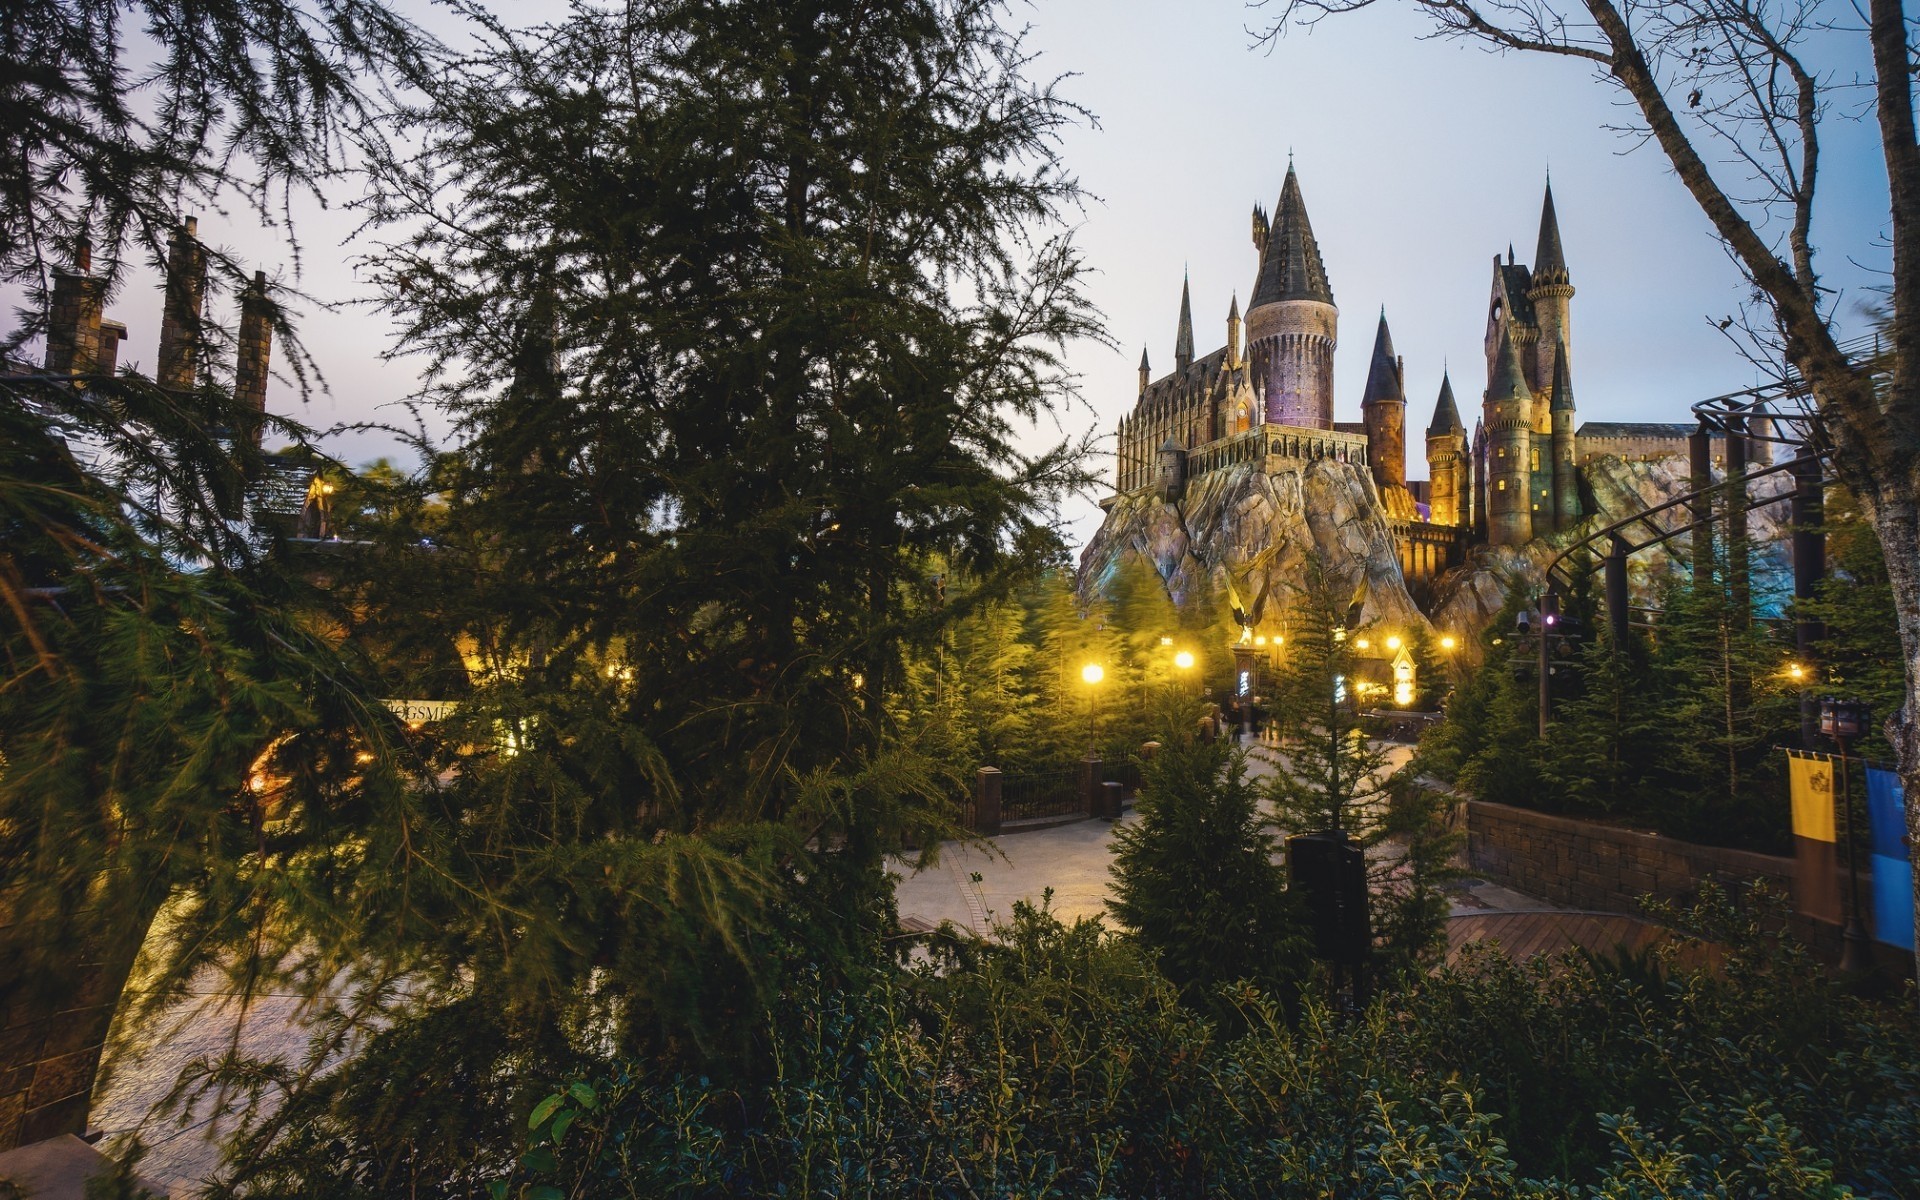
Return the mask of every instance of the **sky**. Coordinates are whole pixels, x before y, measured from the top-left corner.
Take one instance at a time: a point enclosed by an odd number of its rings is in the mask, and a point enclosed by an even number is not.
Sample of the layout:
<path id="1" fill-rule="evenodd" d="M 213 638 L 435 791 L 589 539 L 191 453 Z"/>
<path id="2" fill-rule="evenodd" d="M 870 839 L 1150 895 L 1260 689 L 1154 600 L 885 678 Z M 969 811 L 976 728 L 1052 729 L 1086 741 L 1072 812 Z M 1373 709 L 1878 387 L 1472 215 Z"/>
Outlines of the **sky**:
<path id="1" fill-rule="evenodd" d="M 1134 401 L 1142 346 L 1160 374 L 1170 369 L 1183 271 L 1191 280 L 1198 354 L 1223 344 L 1225 313 L 1236 290 L 1244 310 L 1257 265 L 1249 224 L 1255 202 L 1273 210 L 1291 154 L 1342 319 L 1335 368 L 1335 419 L 1355 421 L 1381 307 L 1406 367 L 1410 430 L 1424 430 L 1446 365 L 1469 426 L 1486 379 L 1481 345 L 1493 256 L 1513 245 L 1523 263 L 1532 259 L 1544 183 L 1550 170 L 1572 284 L 1573 380 L 1581 420 L 1685 420 L 1691 402 L 1757 381 L 1713 323 L 1736 311 L 1743 285 L 1702 216 L 1656 150 L 1607 129 L 1627 122 L 1616 93 L 1580 61 L 1492 53 L 1468 44 L 1427 40 L 1417 12 L 1389 0 L 1258 48 L 1247 30 L 1265 17 L 1236 0 L 1040 0 L 1012 5 L 1011 20 L 1028 24 L 1034 75 L 1069 75 L 1061 90 L 1096 118 L 1067 132 L 1059 151 L 1092 196 L 1072 220 L 1114 348 L 1087 341 L 1068 350 L 1083 396 L 1036 437 L 1112 430 Z M 270 388 L 269 407 L 315 428 L 363 420 L 408 421 L 398 404 L 415 388 L 419 363 L 395 352 L 391 328 L 364 304 L 355 216 L 337 194 L 327 208 L 305 203 L 296 212 L 304 253 L 296 266 L 275 234 L 262 232 L 244 209 L 200 214 L 200 236 L 284 275 L 325 306 L 308 305 L 300 325 L 328 386 L 304 401 L 284 378 Z M 1861 308 L 1886 261 L 1886 182 L 1864 93 L 1842 91 L 1823 125 L 1822 210 L 1814 236 L 1842 325 L 1863 329 Z M 158 278 L 135 276 L 108 310 L 131 330 L 121 359 L 152 367 L 159 323 Z M 1082 496 L 1062 509 L 1063 534 L 1077 548 L 1098 528 L 1097 496 Z M 1846 81 L 1865 67 L 1864 39 L 1852 38 L 1826 49 L 1833 78 Z M 355 464 L 391 450 L 376 434 L 336 438 L 329 449 Z M 1409 437 L 1409 477 L 1425 478 L 1423 441 Z M 1724 185 L 1742 181 L 1737 167 L 1715 163 Z"/>

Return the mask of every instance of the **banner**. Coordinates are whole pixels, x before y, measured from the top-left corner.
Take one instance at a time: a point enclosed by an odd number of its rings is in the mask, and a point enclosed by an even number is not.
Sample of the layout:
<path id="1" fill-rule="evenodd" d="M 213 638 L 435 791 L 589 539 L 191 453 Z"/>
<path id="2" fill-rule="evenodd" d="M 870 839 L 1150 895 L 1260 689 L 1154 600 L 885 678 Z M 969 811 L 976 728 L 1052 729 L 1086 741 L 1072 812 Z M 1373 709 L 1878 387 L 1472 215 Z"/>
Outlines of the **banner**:
<path id="1" fill-rule="evenodd" d="M 1870 766 L 1866 768 L 1868 817 L 1872 833 L 1873 930 L 1877 940 L 1911 951 L 1914 947 L 1915 920 L 1910 849 L 1907 843 L 1903 788 L 1899 776 L 1890 770 Z"/>
<path id="2" fill-rule="evenodd" d="M 1838 765 L 1831 757 L 1789 750 L 1791 809 L 1796 865 L 1794 887 L 1796 907 L 1808 916 L 1838 924 L 1842 919 L 1841 898 L 1835 840 L 1835 778 Z"/>

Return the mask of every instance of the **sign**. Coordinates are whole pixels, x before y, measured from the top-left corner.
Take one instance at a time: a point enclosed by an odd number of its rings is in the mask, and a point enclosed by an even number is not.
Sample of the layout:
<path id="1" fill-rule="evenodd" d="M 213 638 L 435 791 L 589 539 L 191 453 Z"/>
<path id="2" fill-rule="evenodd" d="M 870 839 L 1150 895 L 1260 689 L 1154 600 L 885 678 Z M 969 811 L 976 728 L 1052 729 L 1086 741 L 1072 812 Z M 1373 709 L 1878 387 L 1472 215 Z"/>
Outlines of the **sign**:
<path id="1" fill-rule="evenodd" d="M 380 701 L 402 721 L 410 725 L 440 721 L 451 715 L 458 706 L 458 702 L 414 699 L 387 699 Z"/>

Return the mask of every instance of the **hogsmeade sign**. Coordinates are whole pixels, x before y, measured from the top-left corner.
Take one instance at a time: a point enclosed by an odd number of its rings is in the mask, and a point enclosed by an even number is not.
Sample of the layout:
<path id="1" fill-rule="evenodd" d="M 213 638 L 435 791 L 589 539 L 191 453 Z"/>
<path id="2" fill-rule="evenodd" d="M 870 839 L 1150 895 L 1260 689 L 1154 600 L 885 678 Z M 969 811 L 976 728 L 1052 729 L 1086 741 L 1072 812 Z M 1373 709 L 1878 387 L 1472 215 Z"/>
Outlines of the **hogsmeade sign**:
<path id="1" fill-rule="evenodd" d="M 409 724 L 415 724 L 440 721 L 451 715 L 459 702 L 415 699 L 386 699 L 380 701 L 402 721 Z"/>

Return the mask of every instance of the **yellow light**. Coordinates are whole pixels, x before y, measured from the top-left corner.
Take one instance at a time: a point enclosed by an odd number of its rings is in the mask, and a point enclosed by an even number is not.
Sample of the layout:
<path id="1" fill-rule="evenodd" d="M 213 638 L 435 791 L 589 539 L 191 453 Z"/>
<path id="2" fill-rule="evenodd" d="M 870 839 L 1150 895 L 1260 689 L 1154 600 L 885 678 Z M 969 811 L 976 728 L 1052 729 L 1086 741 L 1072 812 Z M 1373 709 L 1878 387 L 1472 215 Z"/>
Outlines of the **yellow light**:
<path id="1" fill-rule="evenodd" d="M 320 489 L 321 493 L 329 495 L 335 493 L 335 486 L 330 483 L 322 483 Z"/>
<path id="2" fill-rule="evenodd" d="M 1174 660 L 1176 667 L 1183 670 L 1190 669 L 1194 666 L 1195 660 L 1191 652 L 1182 650 L 1175 655 Z"/>
<path id="3" fill-rule="evenodd" d="M 1440 644 L 1443 650 L 1451 651 L 1456 648 L 1457 643 L 1454 637 L 1447 635 L 1440 638 Z"/>
<path id="4" fill-rule="evenodd" d="M 1090 685 L 1098 684 L 1104 677 L 1104 671 L 1101 665 L 1090 663 L 1082 667 L 1081 676 L 1084 682 Z"/>
<path id="5" fill-rule="evenodd" d="M 1395 685 L 1394 692 L 1394 702 L 1401 707 L 1407 707 L 1411 705 L 1413 700 L 1413 685 L 1409 682 L 1400 682 Z"/>
<path id="6" fill-rule="evenodd" d="M 1267 638 L 1263 635 L 1262 635 L 1255 638 L 1255 644 L 1263 646 L 1267 644 Z"/>
<path id="7" fill-rule="evenodd" d="M 1279 645 L 1284 645 L 1285 639 L 1283 635 L 1276 635 L 1274 639 L 1274 644 Z"/>
<path id="8" fill-rule="evenodd" d="M 1804 667 L 1796 662 L 1789 665 L 1789 673 L 1792 678 L 1797 681 L 1802 679 L 1806 676 L 1806 671 Z"/>
<path id="9" fill-rule="evenodd" d="M 1370 649 L 1370 644 L 1369 639 L 1361 638 L 1356 640 L 1355 644 L 1357 648 L 1364 651 Z"/>
<path id="10" fill-rule="evenodd" d="M 1173 645 L 1173 639 L 1169 636 L 1162 636 L 1160 639 L 1160 645 L 1164 647 Z"/>
<path id="11" fill-rule="evenodd" d="M 1398 650 L 1402 643 L 1400 637 L 1396 636 L 1389 636 L 1386 642 L 1387 648 L 1391 650 Z"/>
<path id="12" fill-rule="evenodd" d="M 1346 636 L 1346 629 L 1342 626 L 1336 626 L 1333 630 L 1332 635 L 1335 642 L 1340 642 L 1345 640 Z"/>

